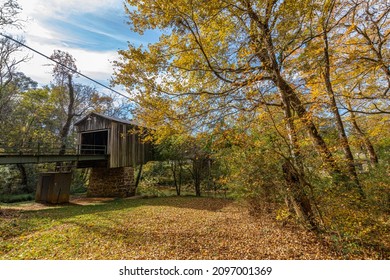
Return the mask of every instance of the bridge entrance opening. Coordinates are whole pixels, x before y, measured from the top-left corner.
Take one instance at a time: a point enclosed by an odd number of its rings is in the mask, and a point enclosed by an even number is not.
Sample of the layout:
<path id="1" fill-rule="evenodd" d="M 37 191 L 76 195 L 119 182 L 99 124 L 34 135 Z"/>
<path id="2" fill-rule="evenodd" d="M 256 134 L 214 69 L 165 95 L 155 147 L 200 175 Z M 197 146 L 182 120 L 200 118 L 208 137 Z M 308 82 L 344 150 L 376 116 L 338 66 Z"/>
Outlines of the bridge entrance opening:
<path id="1" fill-rule="evenodd" d="M 107 154 L 108 134 L 108 130 L 102 130 L 104 131 L 87 132 L 81 133 L 81 141 L 80 154 L 91 154 L 96 155 L 103 154 Z"/>

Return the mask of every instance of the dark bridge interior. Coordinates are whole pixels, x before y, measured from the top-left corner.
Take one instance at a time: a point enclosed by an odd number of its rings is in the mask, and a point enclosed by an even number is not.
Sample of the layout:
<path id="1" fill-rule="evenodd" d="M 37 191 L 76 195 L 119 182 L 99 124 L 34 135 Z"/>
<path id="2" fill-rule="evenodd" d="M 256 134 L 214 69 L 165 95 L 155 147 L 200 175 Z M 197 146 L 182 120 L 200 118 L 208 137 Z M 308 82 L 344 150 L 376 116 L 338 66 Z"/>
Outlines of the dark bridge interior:
<path id="1" fill-rule="evenodd" d="M 81 133 L 81 141 L 80 154 L 91 154 L 95 155 L 102 154 L 107 154 L 108 134 L 108 130 L 102 130 L 104 131 L 86 132 Z"/>

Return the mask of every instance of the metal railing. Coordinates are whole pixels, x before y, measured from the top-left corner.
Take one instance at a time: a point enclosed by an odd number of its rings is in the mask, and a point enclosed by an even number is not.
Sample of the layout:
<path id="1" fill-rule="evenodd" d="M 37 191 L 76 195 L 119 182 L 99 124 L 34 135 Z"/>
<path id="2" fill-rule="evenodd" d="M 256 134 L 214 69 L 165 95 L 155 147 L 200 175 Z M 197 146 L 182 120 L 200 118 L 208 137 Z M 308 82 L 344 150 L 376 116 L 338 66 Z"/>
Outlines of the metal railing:
<path id="1" fill-rule="evenodd" d="M 31 156 L 48 155 L 58 155 L 63 148 L 59 145 L 36 143 L 30 143 L 22 145 L 0 145 L 0 155 L 27 155 Z M 65 148 L 65 155 L 107 155 L 107 145 L 90 145 L 82 144 L 75 147 Z"/>
<path id="2" fill-rule="evenodd" d="M 107 153 L 107 146 L 105 145 L 94 145 L 82 144 L 77 146 L 77 154 L 84 155 L 106 155 Z"/>

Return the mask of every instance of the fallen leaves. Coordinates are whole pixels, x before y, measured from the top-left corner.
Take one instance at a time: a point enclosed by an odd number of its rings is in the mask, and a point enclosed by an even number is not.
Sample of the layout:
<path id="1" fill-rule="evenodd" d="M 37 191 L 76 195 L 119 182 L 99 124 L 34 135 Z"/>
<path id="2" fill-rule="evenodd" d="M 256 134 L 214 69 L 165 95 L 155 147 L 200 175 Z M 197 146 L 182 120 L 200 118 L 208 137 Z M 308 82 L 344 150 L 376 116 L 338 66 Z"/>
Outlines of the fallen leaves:
<path id="1" fill-rule="evenodd" d="M 210 198 L 178 197 L 111 201 L 103 204 L 88 206 L 68 206 L 57 209 L 24 212 L 23 218 L 16 218 L 16 227 L 14 233 L 9 232 L 11 227 L 1 226 L 0 231 L 2 237 L 0 249 L 3 253 L 1 259 L 194 259 L 332 259 L 336 256 L 313 235 L 298 228 L 285 228 L 274 222 L 272 218 L 265 216 L 255 219 L 249 215 L 246 208 L 230 200 Z M 28 229 L 26 222 L 33 226 Z M 0 218 L 5 223 L 10 222 Z M 7 229 L 7 235 L 2 234 Z"/>

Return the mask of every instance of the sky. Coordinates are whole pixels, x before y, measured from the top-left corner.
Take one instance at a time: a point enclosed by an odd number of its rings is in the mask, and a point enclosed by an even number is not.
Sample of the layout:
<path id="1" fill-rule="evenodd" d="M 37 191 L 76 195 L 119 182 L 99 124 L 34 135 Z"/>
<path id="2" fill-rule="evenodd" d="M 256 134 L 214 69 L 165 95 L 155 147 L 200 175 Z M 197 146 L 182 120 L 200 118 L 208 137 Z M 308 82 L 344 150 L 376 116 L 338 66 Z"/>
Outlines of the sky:
<path id="1" fill-rule="evenodd" d="M 141 36 L 130 31 L 130 26 L 126 23 L 128 19 L 123 8 L 123 0 L 16 0 L 23 9 L 19 16 L 24 22 L 21 30 L 6 30 L 7 34 L 16 35 L 24 37 L 25 44 L 48 56 L 52 54 L 54 50 L 60 50 L 68 52 L 75 58 L 78 70 L 83 74 L 104 84 L 108 85 L 113 73 L 112 61 L 116 60 L 118 50 L 127 48 L 128 43 L 145 46 L 149 43 L 157 41 L 159 35 L 157 31 L 150 31 Z M 52 79 L 50 66 L 46 66 L 50 61 L 30 51 L 25 50 L 24 54 L 28 53 L 31 59 L 27 62 L 20 65 L 18 71 L 23 72 L 41 85 L 49 84 Z M 81 77 L 76 82 L 90 85 L 98 88 L 100 87 Z M 121 88 L 114 88 L 122 92 Z"/>

